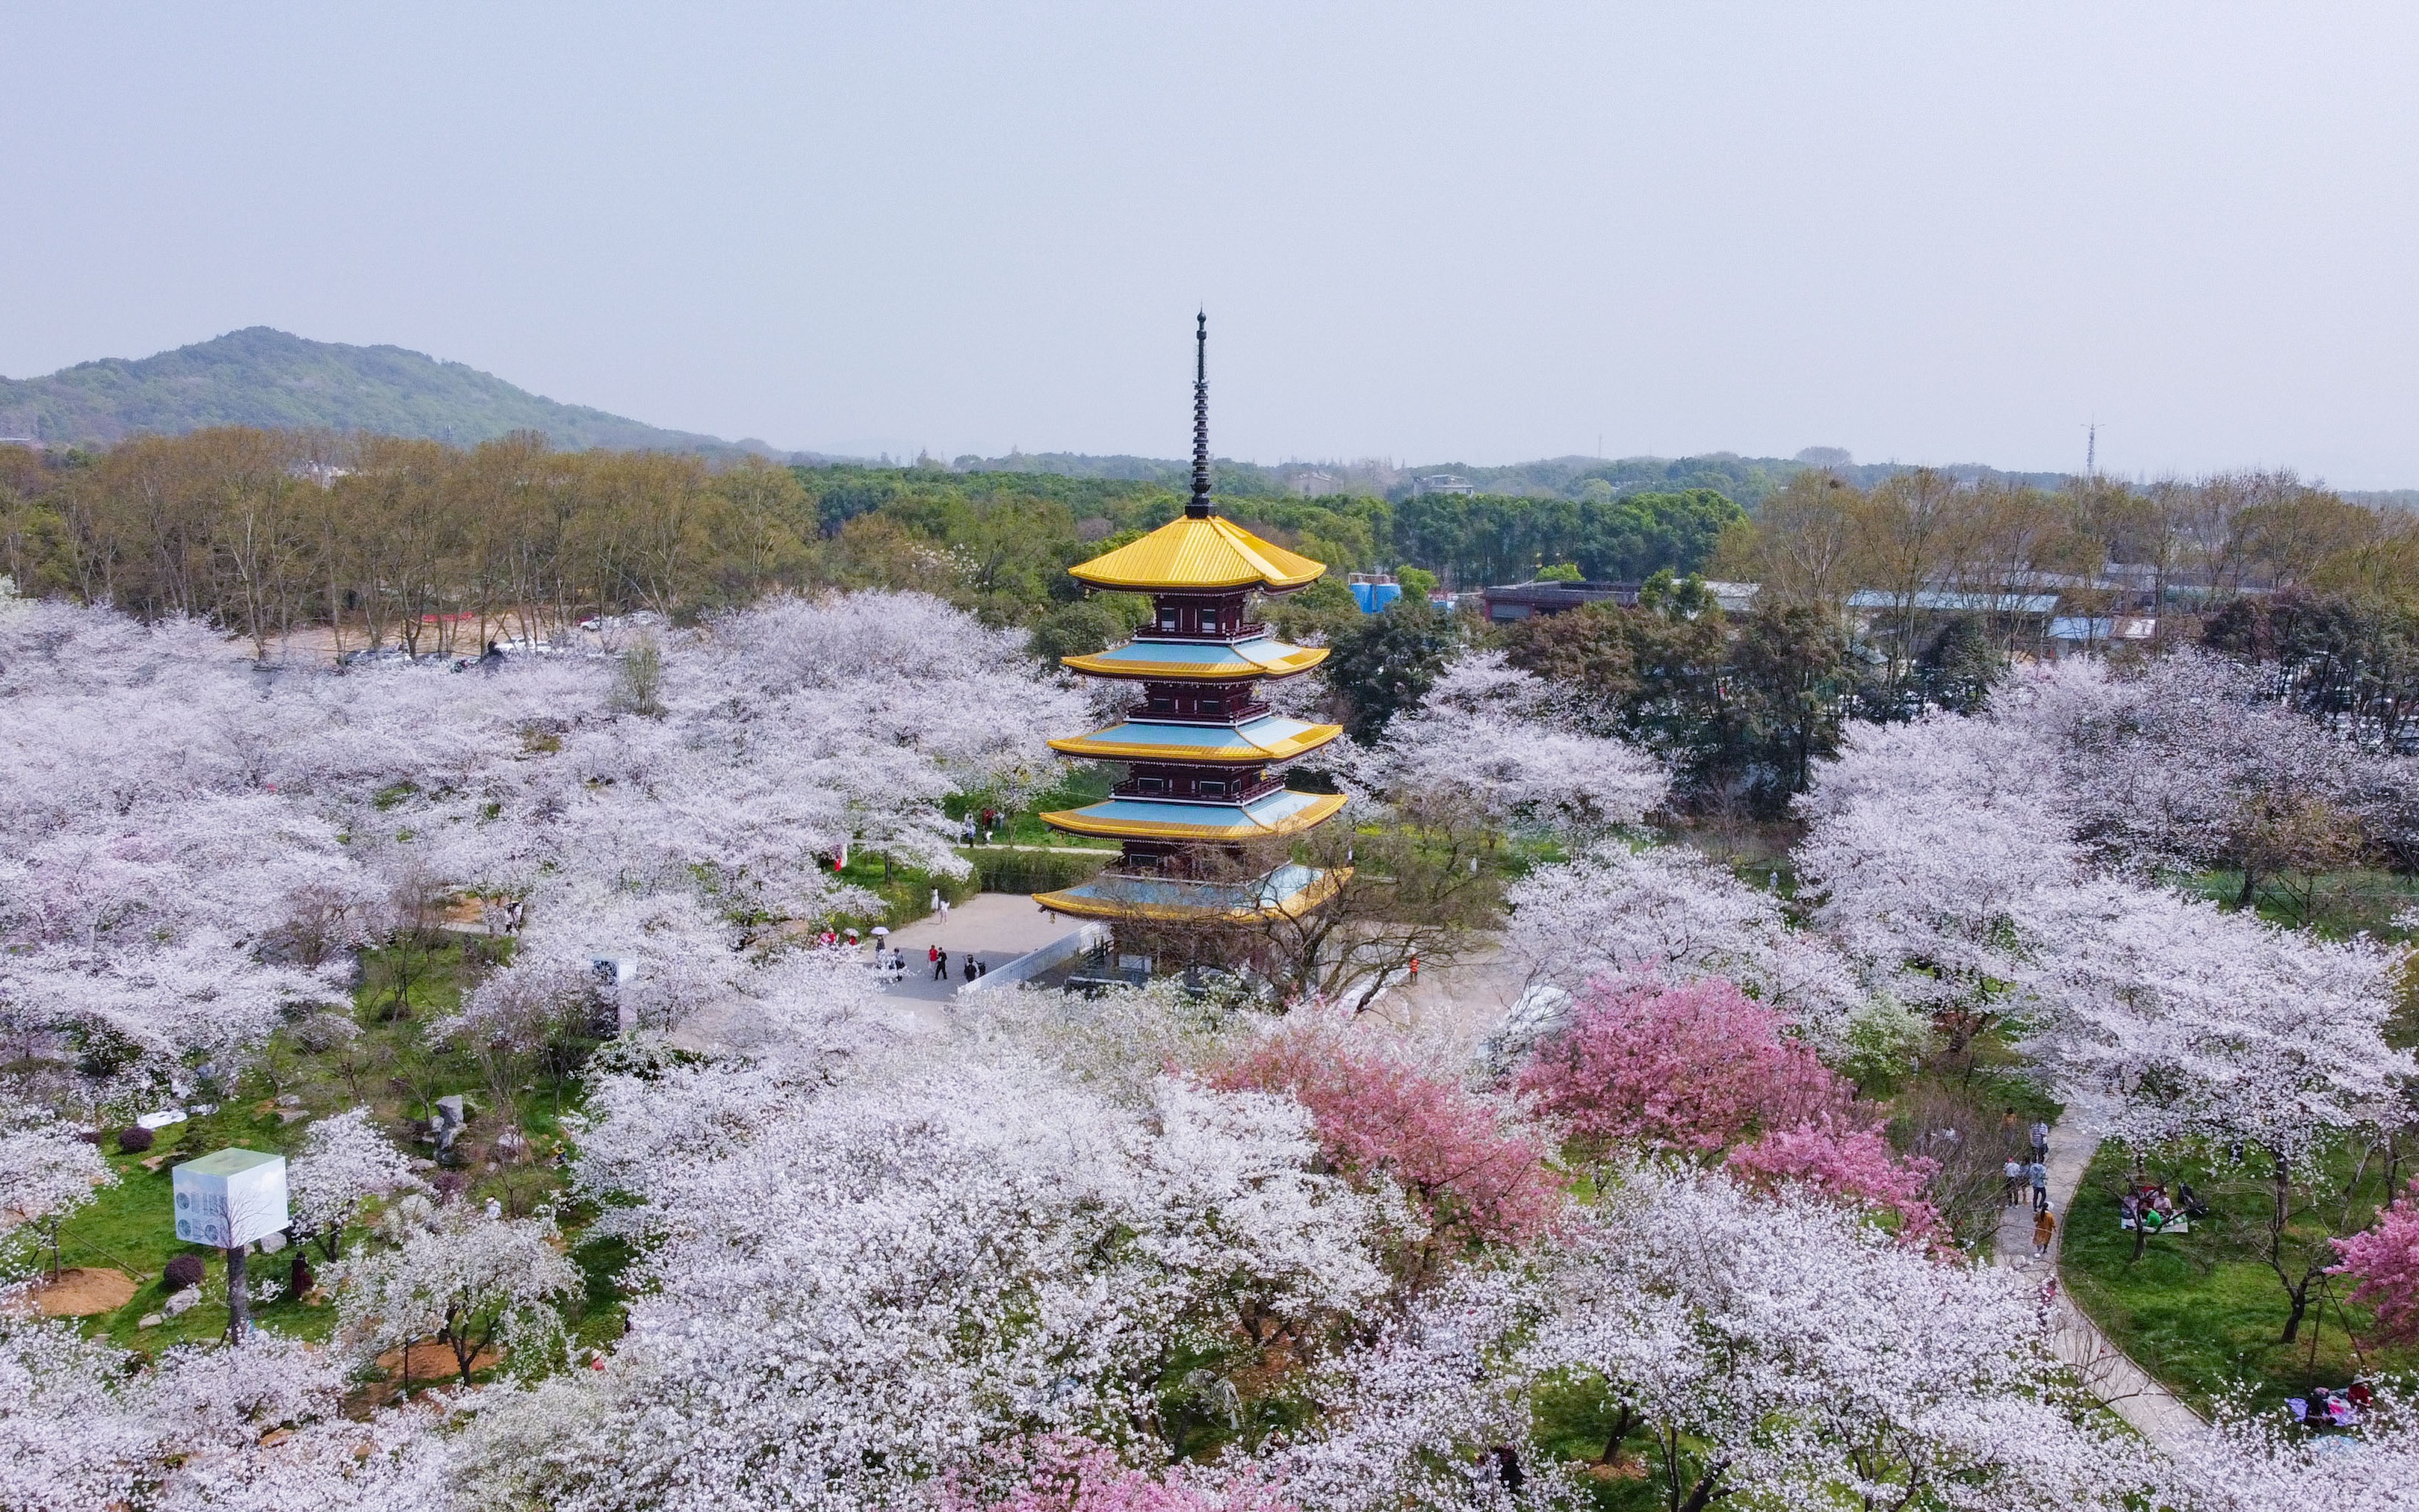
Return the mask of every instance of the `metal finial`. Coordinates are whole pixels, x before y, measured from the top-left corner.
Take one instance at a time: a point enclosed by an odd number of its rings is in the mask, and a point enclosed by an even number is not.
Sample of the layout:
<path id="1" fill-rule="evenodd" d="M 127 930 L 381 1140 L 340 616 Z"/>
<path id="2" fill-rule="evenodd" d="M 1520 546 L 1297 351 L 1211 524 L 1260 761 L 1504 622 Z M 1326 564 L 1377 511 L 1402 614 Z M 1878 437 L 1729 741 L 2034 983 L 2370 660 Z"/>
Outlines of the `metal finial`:
<path id="1" fill-rule="evenodd" d="M 1188 517 L 1208 518 L 1213 512 L 1210 501 L 1210 470 L 1208 424 L 1208 386 L 1206 375 L 1206 311 L 1197 315 L 1194 447 L 1191 499 L 1186 510 Z"/>

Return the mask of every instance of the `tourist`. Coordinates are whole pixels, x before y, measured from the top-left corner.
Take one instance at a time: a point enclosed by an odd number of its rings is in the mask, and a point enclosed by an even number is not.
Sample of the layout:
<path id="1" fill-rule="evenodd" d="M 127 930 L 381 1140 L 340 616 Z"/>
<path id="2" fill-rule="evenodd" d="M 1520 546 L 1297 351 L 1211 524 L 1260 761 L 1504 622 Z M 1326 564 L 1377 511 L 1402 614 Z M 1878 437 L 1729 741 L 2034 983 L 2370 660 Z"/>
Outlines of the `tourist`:
<path id="1" fill-rule="evenodd" d="M 2011 1156 L 2005 1163 L 2003 1169 L 2004 1183 L 2003 1190 L 2004 1206 L 2020 1205 L 2026 1171 L 2025 1163 Z"/>
<path id="2" fill-rule="evenodd" d="M 933 951 L 933 980 L 946 980 L 948 973 L 948 956 L 947 950 L 936 946 Z"/>
<path id="3" fill-rule="evenodd" d="M 2057 1220 L 2045 1202 L 2037 1215 L 2033 1230 L 2034 1253 L 2037 1257 L 2047 1257 L 2056 1233 Z"/>
<path id="4" fill-rule="evenodd" d="M 969 952 L 963 963 L 963 980 L 970 982 L 978 977 L 978 964 L 976 957 Z"/>
<path id="5" fill-rule="evenodd" d="M 988 964 L 978 960 L 976 970 L 976 974 L 978 978 L 988 975 Z"/>
<path id="6" fill-rule="evenodd" d="M 2046 1190 L 2048 1175 L 2046 1165 L 2041 1160 L 2037 1159 L 2029 1165 L 2028 1170 L 2036 1211 L 2046 1212 L 2050 1207 Z"/>
<path id="7" fill-rule="evenodd" d="M 2031 1144 L 2036 1163 L 2045 1162 L 2048 1150 L 2049 1128 L 2045 1122 L 2036 1120 L 2031 1129 Z"/>

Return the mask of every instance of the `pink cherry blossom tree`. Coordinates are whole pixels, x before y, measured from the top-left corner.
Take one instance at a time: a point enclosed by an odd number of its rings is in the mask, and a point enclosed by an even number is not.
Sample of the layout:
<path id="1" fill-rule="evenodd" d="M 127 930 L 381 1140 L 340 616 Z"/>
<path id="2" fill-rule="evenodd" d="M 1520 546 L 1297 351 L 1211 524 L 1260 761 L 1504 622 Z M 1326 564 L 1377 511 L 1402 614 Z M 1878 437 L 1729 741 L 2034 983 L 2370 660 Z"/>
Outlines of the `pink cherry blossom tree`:
<path id="1" fill-rule="evenodd" d="M 1524 1245 L 1548 1232 L 1561 1208 L 1561 1193 L 1546 1165 L 1548 1151 L 1537 1135 L 1514 1124 L 1508 1111 L 1447 1078 L 1337 1025 L 1310 1022 L 1258 1038 L 1207 1072 L 1210 1084 L 1229 1090 L 1254 1090 L 1289 1096 L 1310 1111 L 1313 1132 L 1328 1165 L 1358 1182 L 1389 1181 L 1400 1187 L 1422 1216 L 1424 1273 L 1439 1259 L 1473 1245 Z"/>
<path id="2" fill-rule="evenodd" d="M 2413 1181 L 2410 1192 L 2380 1211 L 2371 1228 L 2333 1242 L 2340 1260 L 2332 1272 L 2350 1278 L 2350 1302 L 2375 1309 L 2378 1339 L 2386 1343 L 2419 1341 L 2419 1180 Z"/>
<path id="3" fill-rule="evenodd" d="M 1581 1144 L 1600 1151 L 1617 1146 L 1695 1154 L 1723 1150 L 1756 1129 L 1780 1129 L 1846 1110 L 1853 1089 L 1821 1064 L 1810 1046 L 1785 1036 L 1786 1017 L 1717 977 L 1677 985 L 1648 980 L 1595 982 L 1577 1002 L 1566 1026 L 1544 1038 L 1516 1080 L 1521 1097 L 1542 1116 L 1564 1126 Z"/>
<path id="4" fill-rule="evenodd" d="M 1938 1168 L 1937 1163 L 1924 1156 L 1902 1156 L 1879 1129 L 1827 1113 L 1820 1118 L 1766 1133 L 1762 1137 L 1731 1152 L 1727 1168 L 1749 1183 L 1768 1189 L 1795 1187 L 1810 1193 L 1887 1209 L 1900 1215 L 1903 1234 L 1911 1239 L 1932 1239 L 1939 1228 L 1939 1213 L 1925 1196 L 1928 1182 Z"/>

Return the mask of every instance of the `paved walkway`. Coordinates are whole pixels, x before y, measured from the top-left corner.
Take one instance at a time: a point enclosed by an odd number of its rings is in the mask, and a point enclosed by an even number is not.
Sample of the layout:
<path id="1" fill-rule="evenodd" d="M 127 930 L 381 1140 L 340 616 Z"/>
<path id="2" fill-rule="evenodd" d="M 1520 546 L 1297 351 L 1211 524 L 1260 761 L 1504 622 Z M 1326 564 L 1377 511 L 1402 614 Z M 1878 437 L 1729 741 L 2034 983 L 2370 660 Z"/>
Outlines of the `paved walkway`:
<path id="1" fill-rule="evenodd" d="M 2084 1385 L 2152 1444 L 2172 1457 L 2191 1448 L 2209 1429 L 2200 1417 L 2108 1340 L 2068 1296 L 2057 1274 L 2059 1254 L 2086 1168 L 2096 1153 L 2105 1123 L 2105 1107 L 2095 1101 L 2077 1099 L 2051 1130 L 2047 1189 L 2059 1226 L 2048 1257 L 2035 1258 L 2032 1233 L 2034 1211 L 2029 1199 L 2004 1211 L 1995 1244 L 1997 1264 L 2039 1279 L 2044 1288 L 2052 1288 L 2045 1318 L 2051 1350 L 2076 1371 Z M 2113 1213 L 2093 1210 L 2085 1221 L 2114 1221 Z"/>
<path id="2" fill-rule="evenodd" d="M 936 1004 L 949 1000 L 963 981 L 963 965 L 969 955 L 993 969 L 1079 929 L 1082 920 L 1044 914 L 1027 894 L 982 893 L 952 908 L 947 916 L 934 914 L 898 929 L 889 943 L 907 956 L 906 980 L 887 989 L 889 995 Z M 948 980 L 935 981 L 926 951 L 935 943 L 949 953 Z M 871 962 L 871 946 L 861 953 Z"/>

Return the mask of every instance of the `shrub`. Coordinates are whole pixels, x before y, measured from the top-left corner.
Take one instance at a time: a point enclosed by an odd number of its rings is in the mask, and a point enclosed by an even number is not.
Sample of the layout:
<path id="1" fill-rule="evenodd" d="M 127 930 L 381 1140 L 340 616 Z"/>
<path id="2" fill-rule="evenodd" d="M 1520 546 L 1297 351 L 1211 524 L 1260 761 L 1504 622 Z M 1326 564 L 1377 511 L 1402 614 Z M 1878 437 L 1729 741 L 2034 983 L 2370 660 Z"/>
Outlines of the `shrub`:
<path id="1" fill-rule="evenodd" d="M 162 1284 L 164 1290 L 172 1294 L 200 1284 L 205 1275 L 206 1266 L 204 1259 L 197 1255 L 182 1254 L 172 1258 L 166 1266 Z"/>
<path id="2" fill-rule="evenodd" d="M 985 853 L 975 861 L 981 890 L 990 892 L 1030 893 L 1062 889 L 1088 880 L 1117 856 L 1116 852 L 1102 851 L 1096 856 L 1042 852 Z"/>
<path id="3" fill-rule="evenodd" d="M 119 1131 L 116 1136 L 116 1145 L 121 1153 L 132 1154 L 146 1151 L 154 1146 L 156 1136 L 152 1130 L 139 1126 L 131 1126 Z"/>

